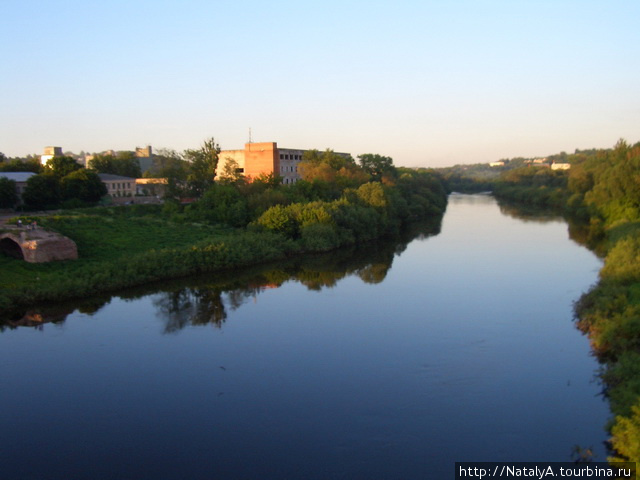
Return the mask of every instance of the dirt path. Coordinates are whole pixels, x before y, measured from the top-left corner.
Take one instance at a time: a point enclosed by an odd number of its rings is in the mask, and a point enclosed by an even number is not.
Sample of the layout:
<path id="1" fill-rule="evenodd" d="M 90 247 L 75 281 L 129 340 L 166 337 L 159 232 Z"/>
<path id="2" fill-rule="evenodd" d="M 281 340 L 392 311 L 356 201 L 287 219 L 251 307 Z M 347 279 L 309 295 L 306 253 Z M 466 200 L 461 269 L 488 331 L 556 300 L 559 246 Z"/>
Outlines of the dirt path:
<path id="1" fill-rule="evenodd" d="M 8 219 L 16 216 L 16 214 L 10 214 L 0 213 L 0 225 L 4 225 L 7 223 Z"/>
<path id="2" fill-rule="evenodd" d="M 8 220 L 15 217 L 23 215 L 34 216 L 45 216 L 51 213 L 58 212 L 56 211 L 49 212 L 30 212 L 26 213 L 14 212 L 0 212 L 0 225 L 4 225 L 7 224 Z"/>

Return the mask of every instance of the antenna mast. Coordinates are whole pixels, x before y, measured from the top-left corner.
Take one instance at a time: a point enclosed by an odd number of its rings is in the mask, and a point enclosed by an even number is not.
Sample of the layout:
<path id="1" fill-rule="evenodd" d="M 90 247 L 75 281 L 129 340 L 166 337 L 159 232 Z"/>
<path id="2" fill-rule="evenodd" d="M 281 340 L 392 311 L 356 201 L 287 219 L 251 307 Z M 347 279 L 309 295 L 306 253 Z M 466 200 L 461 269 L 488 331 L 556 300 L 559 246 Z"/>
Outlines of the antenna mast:
<path id="1" fill-rule="evenodd" d="M 252 143 L 252 137 L 251 128 L 249 128 L 249 142 L 247 143 Z"/>

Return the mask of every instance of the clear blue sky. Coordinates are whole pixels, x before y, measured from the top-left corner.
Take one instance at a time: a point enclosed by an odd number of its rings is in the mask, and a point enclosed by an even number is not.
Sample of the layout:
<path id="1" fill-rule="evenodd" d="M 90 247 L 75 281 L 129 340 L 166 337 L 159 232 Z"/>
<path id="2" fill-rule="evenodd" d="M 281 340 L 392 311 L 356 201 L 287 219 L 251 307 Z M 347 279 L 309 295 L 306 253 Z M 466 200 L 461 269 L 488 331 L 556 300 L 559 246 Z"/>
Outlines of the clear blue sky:
<path id="1" fill-rule="evenodd" d="M 634 143 L 640 139 L 640 0 L 370 1 L 165 1 L 161 0 L 65 1 L 3 0 L 0 4 L 0 150 L 10 157 L 42 152 L 43 146 L 56 145 L 75 152 L 129 149 L 147 144 L 179 150 L 196 147 L 207 137 L 214 136 L 223 149 L 242 148 L 251 127 L 254 141 L 277 141 L 281 147 L 331 149 L 354 154 L 377 153 L 392 156 L 398 166 L 440 166 L 491 161 L 513 156 L 541 156 L 577 148 L 612 147 L 620 137 Z"/>

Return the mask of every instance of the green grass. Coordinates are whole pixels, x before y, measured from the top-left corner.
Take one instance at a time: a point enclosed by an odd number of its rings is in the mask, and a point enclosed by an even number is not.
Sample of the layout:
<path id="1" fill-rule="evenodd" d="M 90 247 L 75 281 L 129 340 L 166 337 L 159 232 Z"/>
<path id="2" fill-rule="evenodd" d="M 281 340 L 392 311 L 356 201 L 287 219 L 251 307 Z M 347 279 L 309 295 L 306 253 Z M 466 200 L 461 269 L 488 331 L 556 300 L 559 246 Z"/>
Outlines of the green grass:
<path id="1" fill-rule="evenodd" d="M 74 240 L 78 248 L 79 260 L 32 264 L 0 254 L 0 294 L 10 295 L 14 290 L 39 290 L 43 285 L 54 286 L 63 278 L 72 278 L 76 275 L 87 275 L 87 269 L 100 269 L 100 265 L 110 265 L 116 262 L 124 262 L 151 251 L 176 250 L 186 249 L 194 245 L 203 243 L 213 243 L 234 234 L 232 230 L 226 227 L 194 224 L 179 224 L 168 221 L 157 215 L 137 216 L 133 215 L 109 214 L 113 212 L 99 210 L 97 215 L 80 212 L 37 218 L 38 226 L 58 232 Z"/>
<path id="2" fill-rule="evenodd" d="M 229 228 L 195 224 L 177 224 L 158 217 L 109 217 L 94 215 L 76 215 L 72 216 L 55 216 L 41 222 L 45 227 L 58 232 L 72 239 L 76 242 L 80 259 L 101 260 L 111 260 L 125 256 L 134 255 L 152 249 L 175 248 L 194 244 L 204 240 L 208 240 L 230 232 Z"/>

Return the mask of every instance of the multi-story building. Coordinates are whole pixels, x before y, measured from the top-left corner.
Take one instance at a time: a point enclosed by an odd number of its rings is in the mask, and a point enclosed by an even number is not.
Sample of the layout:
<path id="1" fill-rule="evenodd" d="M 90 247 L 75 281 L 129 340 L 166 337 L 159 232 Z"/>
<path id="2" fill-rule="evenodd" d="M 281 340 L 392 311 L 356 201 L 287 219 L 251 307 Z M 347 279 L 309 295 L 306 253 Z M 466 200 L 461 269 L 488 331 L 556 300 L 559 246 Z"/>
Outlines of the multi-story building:
<path id="1" fill-rule="evenodd" d="M 112 197 L 131 197 L 136 195 L 136 179 L 134 178 L 110 174 L 99 173 L 98 175 L 100 179 L 107 187 L 107 194 Z"/>
<path id="2" fill-rule="evenodd" d="M 292 184 L 302 179 L 297 168 L 306 150 L 283 148 L 279 148 L 276 142 L 262 142 L 260 143 L 246 143 L 244 150 L 225 150 L 220 152 L 217 173 L 217 177 L 223 172 L 226 164 L 231 160 L 236 162 L 238 170 L 249 180 L 254 179 L 261 175 L 278 174 L 282 179 L 283 184 Z M 342 153 L 338 155 L 349 155 Z"/>

